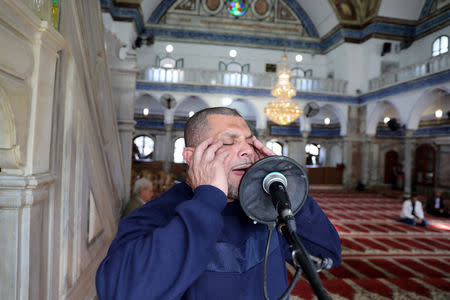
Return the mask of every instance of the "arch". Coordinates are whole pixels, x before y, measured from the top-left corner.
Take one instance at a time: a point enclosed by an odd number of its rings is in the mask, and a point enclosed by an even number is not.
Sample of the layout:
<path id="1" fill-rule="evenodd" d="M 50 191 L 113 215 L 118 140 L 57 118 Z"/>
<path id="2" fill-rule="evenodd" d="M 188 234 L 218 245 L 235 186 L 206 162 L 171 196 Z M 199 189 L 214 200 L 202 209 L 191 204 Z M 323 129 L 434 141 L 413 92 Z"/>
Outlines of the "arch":
<path id="1" fill-rule="evenodd" d="M 209 107 L 205 100 L 204 100 L 200 97 L 193 95 L 186 97 L 179 102 L 176 106 L 174 112 L 174 116 L 181 117 L 188 117 L 190 111 L 196 112 L 198 111 Z"/>
<path id="2" fill-rule="evenodd" d="M 399 118 L 400 115 L 397 106 L 393 104 L 390 100 L 387 99 L 382 101 L 377 102 L 372 109 L 369 105 L 368 109 L 366 125 L 366 134 L 370 136 L 375 136 L 378 124 L 387 113 L 391 115 L 390 118 Z"/>
<path id="3" fill-rule="evenodd" d="M 254 104 L 250 101 L 246 99 L 241 98 L 237 98 L 229 105 L 227 107 L 235 109 L 243 116 L 245 120 L 247 120 L 259 122 L 260 117 L 257 113 L 256 114 L 257 110 Z"/>
<path id="4" fill-rule="evenodd" d="M 406 124 L 407 129 L 417 130 L 422 116 L 425 110 L 436 101 L 437 101 L 442 97 L 442 93 L 445 93 L 445 98 L 448 99 L 450 92 L 446 87 L 441 87 L 437 88 L 434 88 L 430 90 L 425 91 L 422 95 L 416 102 L 410 114 L 410 116 Z"/>
<path id="5" fill-rule="evenodd" d="M 341 136 L 345 135 L 347 131 L 347 125 L 346 116 L 344 112 L 343 112 L 341 108 L 333 104 L 328 103 L 322 106 L 321 105 L 319 112 L 314 117 L 308 118 L 304 118 L 311 124 L 322 124 L 325 117 L 331 118 L 330 124 L 334 124 L 339 123 L 341 128 L 340 132 Z M 302 129 L 303 131 L 303 126 Z"/>
<path id="6" fill-rule="evenodd" d="M 162 105 L 154 96 L 148 93 L 144 93 L 135 99 L 135 108 L 134 113 L 138 115 L 142 115 L 143 114 L 143 110 L 144 108 L 148 108 L 150 112 L 150 114 L 155 115 L 164 115 L 165 108 Z"/>

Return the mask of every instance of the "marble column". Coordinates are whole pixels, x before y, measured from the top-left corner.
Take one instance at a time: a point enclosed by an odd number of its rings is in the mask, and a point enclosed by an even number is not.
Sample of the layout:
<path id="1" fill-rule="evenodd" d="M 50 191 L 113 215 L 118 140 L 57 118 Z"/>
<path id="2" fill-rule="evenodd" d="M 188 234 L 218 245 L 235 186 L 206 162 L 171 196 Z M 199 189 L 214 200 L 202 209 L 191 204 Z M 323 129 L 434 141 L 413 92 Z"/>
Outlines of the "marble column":
<path id="1" fill-rule="evenodd" d="M 361 173 L 362 179 L 362 183 L 367 186 L 369 183 L 369 166 L 370 150 L 370 146 L 371 140 L 374 136 L 368 136 L 363 140 L 362 155 Z"/>
<path id="2" fill-rule="evenodd" d="M 406 195 L 410 195 L 411 193 L 412 174 L 413 154 L 413 136 L 414 130 L 406 130 L 405 132 L 404 145 L 404 157 L 403 168 L 405 176 L 404 179 L 404 194 Z"/>
<path id="3" fill-rule="evenodd" d="M 130 195 L 130 184 L 132 161 L 132 152 L 133 134 L 135 129 L 134 112 L 135 93 L 136 81 L 138 70 L 136 66 L 137 62 L 136 54 L 132 53 L 127 53 L 127 55 L 123 61 L 116 57 L 114 58 L 109 57 L 112 92 L 113 99 L 115 106 L 118 123 L 119 135 L 121 146 L 124 183 L 124 195 L 121 195 L 122 203 L 122 208 L 128 202 Z"/>
<path id="4" fill-rule="evenodd" d="M 343 144 L 343 154 L 342 152 L 344 167 L 345 165 L 343 176 L 343 182 L 344 188 L 348 188 L 347 189 L 351 188 L 352 163 L 352 142 L 348 137 L 344 137 Z"/>
<path id="5" fill-rule="evenodd" d="M 164 141 L 165 139 L 165 150 L 163 153 L 165 154 L 164 159 L 164 164 L 163 166 L 165 171 L 170 171 L 170 167 L 172 162 L 173 162 L 173 153 L 174 147 L 172 139 L 172 130 L 173 124 L 171 123 L 166 123 L 165 126 L 166 131 Z"/>
<path id="6" fill-rule="evenodd" d="M 305 148 L 308 142 L 308 137 L 310 133 L 310 131 L 308 130 L 303 130 L 302 133 L 302 138 L 300 142 L 300 146 L 299 153 L 300 159 L 299 161 L 302 166 L 305 166 L 306 164 L 306 155 Z"/>

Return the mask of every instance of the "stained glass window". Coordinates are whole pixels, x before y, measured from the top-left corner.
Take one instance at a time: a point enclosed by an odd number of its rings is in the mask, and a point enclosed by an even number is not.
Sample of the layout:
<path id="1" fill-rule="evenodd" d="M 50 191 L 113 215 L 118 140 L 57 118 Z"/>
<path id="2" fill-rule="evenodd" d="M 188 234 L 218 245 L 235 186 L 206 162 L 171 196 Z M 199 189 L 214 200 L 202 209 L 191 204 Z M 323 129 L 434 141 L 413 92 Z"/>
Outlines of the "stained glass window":
<path id="1" fill-rule="evenodd" d="M 243 16 L 247 10 L 247 5 L 245 0 L 228 0 L 227 3 L 227 9 L 230 14 L 237 17 Z"/>

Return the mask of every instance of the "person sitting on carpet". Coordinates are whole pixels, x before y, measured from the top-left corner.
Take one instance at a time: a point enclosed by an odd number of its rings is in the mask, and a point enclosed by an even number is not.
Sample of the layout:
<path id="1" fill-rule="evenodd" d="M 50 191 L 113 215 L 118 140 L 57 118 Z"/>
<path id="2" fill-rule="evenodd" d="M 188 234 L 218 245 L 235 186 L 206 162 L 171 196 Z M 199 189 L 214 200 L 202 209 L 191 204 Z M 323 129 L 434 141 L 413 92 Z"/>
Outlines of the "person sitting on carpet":
<path id="1" fill-rule="evenodd" d="M 437 216 L 449 217 L 449 211 L 445 204 L 445 200 L 442 195 L 442 191 L 441 189 L 437 189 L 436 188 L 434 197 L 432 197 L 428 203 L 427 208 L 427 212 L 432 215 Z"/>
<path id="2" fill-rule="evenodd" d="M 186 147 L 183 151 L 183 156 L 188 166 L 186 181 L 175 185 L 156 199 L 141 207 L 120 222 L 118 232 L 96 274 L 96 286 L 99 299 L 182 299 L 186 300 L 201 299 L 264 299 L 263 270 L 268 229 L 266 225 L 253 222 L 244 212 L 239 203 L 239 184 L 247 168 L 260 159 L 275 154 L 253 136 L 246 122 L 236 110 L 223 107 L 215 107 L 199 111 L 187 121 L 184 131 Z M 339 235 L 327 217 L 312 197 L 308 197 L 295 217 L 299 236 L 307 251 L 313 256 L 331 258 L 335 267 L 341 263 L 341 248 Z M 285 261 L 293 262 L 288 243 L 280 233 L 275 230 L 268 250 L 267 270 L 269 299 L 278 299 L 289 285 Z"/>
<path id="3" fill-rule="evenodd" d="M 418 225 L 427 226 L 428 224 L 427 220 L 424 218 L 424 214 L 422 204 L 422 197 L 414 193 L 410 199 L 406 199 L 403 203 L 402 208 L 400 215 L 401 218 L 398 221 L 414 226 Z"/>
<path id="4" fill-rule="evenodd" d="M 151 181 L 145 178 L 140 178 L 135 182 L 133 190 L 133 196 L 128 202 L 123 215 L 127 216 L 133 211 L 137 208 L 146 203 L 150 201 L 154 194 L 153 191 L 153 185 Z"/>

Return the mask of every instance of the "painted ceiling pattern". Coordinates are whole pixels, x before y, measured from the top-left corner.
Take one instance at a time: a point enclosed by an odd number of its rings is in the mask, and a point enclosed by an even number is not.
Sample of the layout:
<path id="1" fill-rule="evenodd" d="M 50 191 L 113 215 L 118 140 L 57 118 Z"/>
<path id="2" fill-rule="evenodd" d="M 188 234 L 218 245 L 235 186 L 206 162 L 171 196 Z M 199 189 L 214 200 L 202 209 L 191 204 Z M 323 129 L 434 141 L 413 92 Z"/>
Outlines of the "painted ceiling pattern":
<path id="1" fill-rule="evenodd" d="M 329 1 L 335 12 L 341 24 L 362 25 L 374 17 L 377 16 L 379 7 L 381 3 L 381 0 L 329 0 Z"/>
<path id="2" fill-rule="evenodd" d="M 260 0 L 246 1 L 248 8 L 245 14 L 240 17 L 235 17 L 228 12 L 226 2 L 218 0 L 176 0 L 157 24 L 167 25 L 173 28 L 221 33 L 233 32 L 243 34 L 249 34 L 259 36 L 277 36 L 282 35 L 291 38 L 296 38 L 309 36 L 303 25 L 302 21 L 296 13 L 282 0 Z"/>

